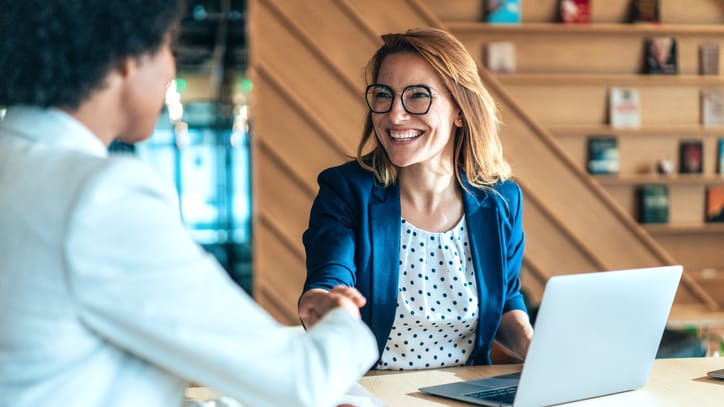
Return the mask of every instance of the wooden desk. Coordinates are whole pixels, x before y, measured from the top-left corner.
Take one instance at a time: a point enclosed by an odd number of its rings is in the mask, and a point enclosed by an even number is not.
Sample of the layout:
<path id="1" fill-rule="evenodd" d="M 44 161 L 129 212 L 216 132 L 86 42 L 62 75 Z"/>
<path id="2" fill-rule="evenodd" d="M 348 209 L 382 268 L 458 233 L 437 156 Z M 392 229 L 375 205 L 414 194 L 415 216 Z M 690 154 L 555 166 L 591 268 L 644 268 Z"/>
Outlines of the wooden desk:
<path id="1" fill-rule="evenodd" d="M 649 383 L 643 389 L 566 404 L 572 406 L 654 406 L 659 407 L 678 406 L 724 406 L 724 381 L 709 379 L 705 372 L 724 368 L 724 358 L 688 358 L 686 359 L 656 359 Z M 372 371 L 359 382 L 372 393 L 392 407 L 419 406 L 471 406 L 468 404 L 422 394 L 416 389 L 425 386 L 484 377 L 513 372 L 520 370 L 520 365 L 498 365 L 492 366 L 455 368 L 398 372 Z"/>

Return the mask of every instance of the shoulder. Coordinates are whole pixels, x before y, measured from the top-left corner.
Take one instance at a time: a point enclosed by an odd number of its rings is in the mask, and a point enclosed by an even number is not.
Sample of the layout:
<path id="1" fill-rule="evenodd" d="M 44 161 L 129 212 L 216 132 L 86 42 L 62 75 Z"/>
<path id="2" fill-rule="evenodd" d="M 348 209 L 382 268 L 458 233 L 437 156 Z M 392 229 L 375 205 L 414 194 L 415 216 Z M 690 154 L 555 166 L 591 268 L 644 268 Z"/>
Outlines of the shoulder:
<path id="1" fill-rule="evenodd" d="M 356 161 L 350 161 L 341 165 L 325 169 L 318 175 L 318 182 L 321 188 L 327 187 L 341 192 L 346 191 L 353 193 L 355 191 L 370 191 L 375 186 L 376 182 L 374 175 L 360 166 Z"/>
<path id="2" fill-rule="evenodd" d="M 504 201 L 510 204 L 516 204 L 522 197 L 522 192 L 520 186 L 514 181 L 511 179 L 502 181 L 492 184 L 485 188 L 480 188 L 472 186 L 465 181 L 465 187 L 482 203 L 489 200 L 498 201 Z"/>
<path id="3" fill-rule="evenodd" d="M 490 187 L 499 194 L 498 198 L 506 201 L 510 205 L 517 206 L 519 202 L 522 198 L 522 192 L 520 186 L 516 182 L 511 179 L 505 181 L 499 182 Z"/>
<path id="4" fill-rule="evenodd" d="M 78 192 L 77 204 L 85 207 L 89 205 L 101 208 L 108 206 L 114 206 L 134 196 L 140 198 L 165 201 L 175 204 L 176 200 L 175 190 L 171 184 L 164 180 L 154 169 L 135 157 L 112 156 L 111 157 L 86 160 L 85 173 Z"/>

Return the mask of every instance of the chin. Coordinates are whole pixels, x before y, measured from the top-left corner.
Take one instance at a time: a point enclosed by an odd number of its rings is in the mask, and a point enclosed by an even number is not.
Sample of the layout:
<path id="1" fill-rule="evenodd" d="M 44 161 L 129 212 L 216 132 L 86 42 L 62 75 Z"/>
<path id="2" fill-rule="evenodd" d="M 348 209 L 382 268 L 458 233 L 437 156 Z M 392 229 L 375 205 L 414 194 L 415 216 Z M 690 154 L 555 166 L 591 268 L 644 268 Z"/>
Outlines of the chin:
<path id="1" fill-rule="evenodd" d="M 133 144 L 137 143 L 142 142 L 148 139 L 152 136 L 153 132 L 142 133 L 144 134 L 123 135 L 119 135 L 115 140 L 123 142 L 129 144 Z"/>
<path id="2" fill-rule="evenodd" d="M 400 159 L 390 158 L 390 161 L 395 167 L 402 168 L 408 167 L 413 165 L 417 163 L 417 161 L 410 159 Z"/>

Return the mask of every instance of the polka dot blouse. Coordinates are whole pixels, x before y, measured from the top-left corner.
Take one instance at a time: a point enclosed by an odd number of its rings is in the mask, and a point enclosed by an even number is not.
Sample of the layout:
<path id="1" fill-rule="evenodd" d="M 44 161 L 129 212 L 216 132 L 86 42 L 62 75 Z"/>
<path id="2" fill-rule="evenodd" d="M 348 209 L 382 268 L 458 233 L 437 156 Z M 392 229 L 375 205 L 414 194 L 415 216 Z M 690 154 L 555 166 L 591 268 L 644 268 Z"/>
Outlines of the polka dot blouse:
<path id="1" fill-rule="evenodd" d="M 452 230 L 445 232 L 429 232 L 419 229 L 402 219 L 400 255 L 400 271 L 395 320 L 380 360 L 376 369 L 419 369 L 463 365 L 473 350 L 477 326 L 478 298 L 464 215 Z"/>

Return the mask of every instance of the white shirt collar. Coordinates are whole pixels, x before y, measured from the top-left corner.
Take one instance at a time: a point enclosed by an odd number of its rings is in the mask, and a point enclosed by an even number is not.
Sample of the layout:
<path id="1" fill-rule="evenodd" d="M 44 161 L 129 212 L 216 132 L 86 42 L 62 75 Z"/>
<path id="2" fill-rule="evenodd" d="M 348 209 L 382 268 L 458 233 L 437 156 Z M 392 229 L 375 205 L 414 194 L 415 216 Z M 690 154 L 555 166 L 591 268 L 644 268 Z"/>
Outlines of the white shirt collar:
<path id="1" fill-rule="evenodd" d="M 108 156 L 108 150 L 98 137 L 79 121 L 61 110 L 54 108 L 44 108 L 28 106 L 12 106 L 7 109 L 6 117 L 0 123 L 0 133 L 12 133 L 13 135 L 29 139 L 58 148 L 83 151 L 89 154 L 97 156 Z"/>

